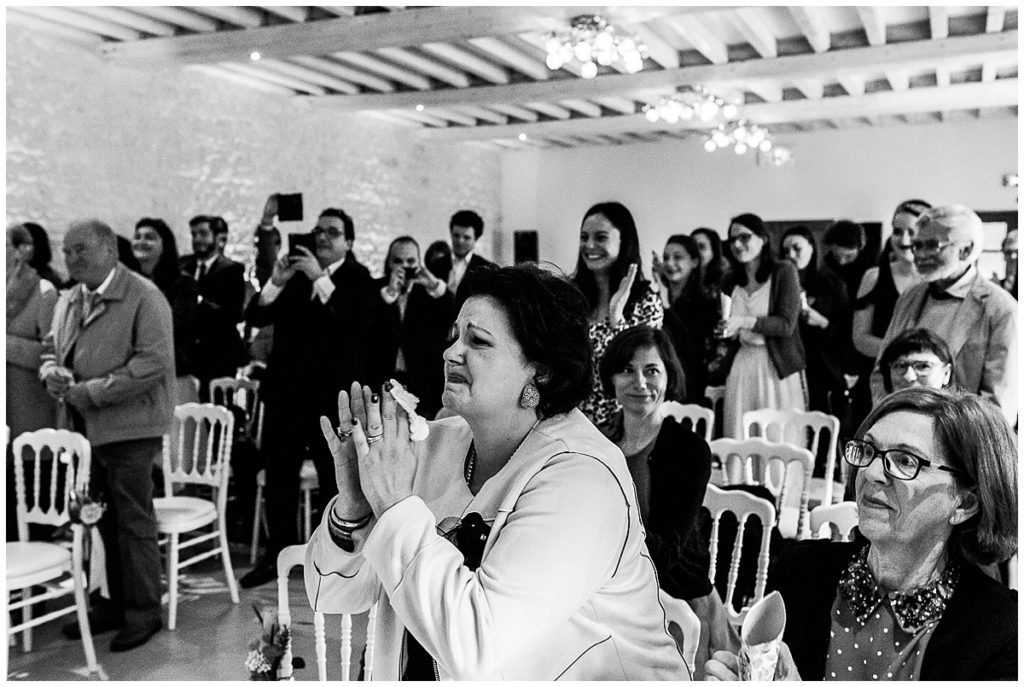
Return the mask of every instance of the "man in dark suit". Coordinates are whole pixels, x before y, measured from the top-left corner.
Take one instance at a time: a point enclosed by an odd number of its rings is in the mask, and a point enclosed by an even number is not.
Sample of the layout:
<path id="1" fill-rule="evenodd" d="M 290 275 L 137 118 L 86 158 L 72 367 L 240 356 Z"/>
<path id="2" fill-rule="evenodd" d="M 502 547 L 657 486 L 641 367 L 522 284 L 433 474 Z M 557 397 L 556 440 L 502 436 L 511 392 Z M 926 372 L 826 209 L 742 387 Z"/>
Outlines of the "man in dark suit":
<path id="1" fill-rule="evenodd" d="M 200 398 L 204 401 L 208 400 L 208 384 L 211 379 L 223 376 L 234 377 L 238 367 L 245 363 L 244 349 L 237 325 L 242 319 L 245 294 L 244 266 L 223 256 L 228 233 L 227 223 L 220 217 L 200 215 L 190 219 L 193 254 L 182 257 L 181 270 L 196 279 L 200 293 L 196 319 L 197 339 L 194 350 L 194 372 L 201 384 Z"/>
<path id="2" fill-rule="evenodd" d="M 452 268 L 448 278 L 448 290 L 454 295 L 458 294 L 458 289 L 468 273 L 481 268 L 496 266 L 492 262 L 474 253 L 475 245 L 483 232 L 484 226 L 482 218 L 475 212 L 470 210 L 460 210 L 451 217 L 449 225 L 452 247 Z"/>
<path id="3" fill-rule="evenodd" d="M 266 511 L 270 528 L 265 557 L 239 581 L 244 588 L 253 587 L 275 579 L 277 553 L 286 546 L 298 543 L 296 518 L 299 496 L 299 475 L 307 450 L 316 467 L 320 486 L 317 507 L 322 508 L 336 493 L 333 459 L 318 425 L 320 416 L 336 417 L 338 391 L 349 387 L 363 370 L 372 295 L 372 280 L 366 267 L 359 263 L 351 253 L 354 231 L 352 219 L 340 209 L 328 208 L 322 211 L 314 231 L 316 253 L 300 246 L 301 256 L 287 255 L 277 260 L 268 284 L 247 306 L 246 321 L 257 328 L 274 324 L 274 336 L 261 389 L 265 415 L 262 449 L 267 459 Z"/>
<path id="4" fill-rule="evenodd" d="M 374 304 L 368 361 L 371 371 L 371 384 L 376 386 L 393 377 L 419 398 L 418 414 L 431 419 L 441 407 L 440 399 L 444 386 L 444 364 L 442 356 L 449 330 L 454 319 L 454 297 L 446 288 L 445 282 L 436 277 L 420 262 L 419 244 L 410 235 L 395 238 L 390 245 L 385 266 L 386 276 L 375 282 Z"/>

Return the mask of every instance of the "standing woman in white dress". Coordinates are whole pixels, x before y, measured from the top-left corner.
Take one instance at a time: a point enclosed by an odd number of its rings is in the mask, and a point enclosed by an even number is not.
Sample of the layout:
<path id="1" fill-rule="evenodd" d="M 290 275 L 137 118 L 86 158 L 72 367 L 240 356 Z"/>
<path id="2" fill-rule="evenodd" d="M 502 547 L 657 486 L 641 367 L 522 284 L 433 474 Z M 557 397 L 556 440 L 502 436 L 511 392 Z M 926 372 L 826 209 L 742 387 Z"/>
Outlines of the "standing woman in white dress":
<path id="1" fill-rule="evenodd" d="M 761 218 L 749 213 L 732 218 L 729 226 L 726 255 L 731 268 L 723 283 L 723 292 L 732 296 L 731 312 L 721 331 L 726 338 L 738 337 L 739 345 L 726 382 L 723 429 L 727 437 L 743 438 L 742 416 L 745 411 L 759 408 L 806 409 L 805 358 L 798 326 L 801 309 L 801 293 L 797 269 L 788 261 L 776 261 L 772 255 L 770 237 Z"/>

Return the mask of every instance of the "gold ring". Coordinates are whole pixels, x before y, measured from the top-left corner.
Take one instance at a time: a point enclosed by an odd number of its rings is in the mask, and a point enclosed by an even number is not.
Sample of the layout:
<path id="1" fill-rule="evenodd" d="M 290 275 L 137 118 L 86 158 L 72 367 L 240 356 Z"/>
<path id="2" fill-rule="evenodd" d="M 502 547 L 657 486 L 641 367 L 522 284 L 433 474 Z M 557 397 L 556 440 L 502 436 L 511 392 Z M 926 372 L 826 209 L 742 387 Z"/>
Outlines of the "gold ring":
<path id="1" fill-rule="evenodd" d="M 371 435 L 366 437 L 366 441 L 368 445 L 381 441 L 383 437 L 383 433 L 379 433 L 381 434 Z"/>

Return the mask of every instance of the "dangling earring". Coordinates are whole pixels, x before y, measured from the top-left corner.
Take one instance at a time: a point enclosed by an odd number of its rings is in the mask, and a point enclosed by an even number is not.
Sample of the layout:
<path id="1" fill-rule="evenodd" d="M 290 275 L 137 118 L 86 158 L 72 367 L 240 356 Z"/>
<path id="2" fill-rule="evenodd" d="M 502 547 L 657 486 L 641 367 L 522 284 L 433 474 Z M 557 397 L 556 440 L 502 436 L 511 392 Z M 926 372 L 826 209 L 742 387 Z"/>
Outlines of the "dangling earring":
<path id="1" fill-rule="evenodd" d="M 538 389 L 532 382 L 528 382 L 523 389 L 521 395 L 519 404 L 524 409 L 531 409 L 535 408 L 539 405 L 540 397 Z"/>

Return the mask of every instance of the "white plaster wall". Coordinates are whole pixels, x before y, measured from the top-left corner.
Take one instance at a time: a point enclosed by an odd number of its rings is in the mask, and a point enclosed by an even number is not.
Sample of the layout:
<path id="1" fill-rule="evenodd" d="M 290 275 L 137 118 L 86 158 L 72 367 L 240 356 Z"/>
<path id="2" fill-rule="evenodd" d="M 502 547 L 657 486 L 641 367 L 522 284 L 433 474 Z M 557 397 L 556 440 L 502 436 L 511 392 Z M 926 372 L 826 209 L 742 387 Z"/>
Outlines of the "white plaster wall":
<path id="1" fill-rule="evenodd" d="M 933 203 L 962 202 L 978 210 L 1017 210 L 1017 192 L 1001 185 L 1002 174 L 1018 170 L 1018 119 L 1007 118 L 914 126 L 908 125 L 813 132 L 779 137 L 796 152 L 794 164 L 779 168 L 758 168 L 750 155 L 740 157 L 729 151 L 706 154 L 699 139 L 648 144 L 506 153 L 502 166 L 502 214 L 504 231 L 538 229 L 540 257 L 571 271 L 576 261 L 579 227 L 586 208 L 599 201 L 620 200 L 632 211 L 637 223 L 648 269 L 650 250 L 661 250 L 667 236 L 705 225 L 724 233 L 729 218 L 743 212 L 755 212 L 767 220 L 851 218 L 855 220 L 888 222 L 893 208 L 903 199 L 919 196 Z"/>
<path id="2" fill-rule="evenodd" d="M 357 255 L 376 272 L 390 238 L 409 232 L 425 247 L 433 240 L 446 238 L 448 217 L 460 208 L 476 209 L 486 221 L 479 252 L 500 258 L 500 154 L 470 144 L 422 145 L 413 139 L 411 130 L 362 115 L 345 116 L 301 103 L 290 97 L 258 91 L 184 67 L 157 71 L 131 69 L 108 64 L 86 49 L 15 26 L 8 26 L 6 51 L 7 97 L 7 222 L 37 220 L 49 231 L 57 265 L 62 269 L 60 241 L 69 220 L 93 215 L 107 221 L 120 233 L 130 237 L 136 220 L 144 215 L 162 217 L 174 228 L 182 255 L 191 251 L 186 220 L 197 213 L 223 215 L 231 229 L 231 252 L 241 258 L 249 252 L 253 230 L 269 192 L 304 192 L 305 222 L 281 224 L 283 232 L 310 230 L 321 208 L 339 206 L 355 219 Z"/>

